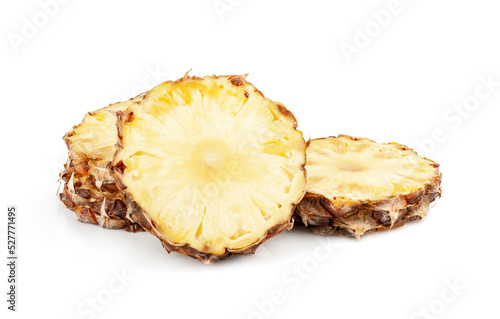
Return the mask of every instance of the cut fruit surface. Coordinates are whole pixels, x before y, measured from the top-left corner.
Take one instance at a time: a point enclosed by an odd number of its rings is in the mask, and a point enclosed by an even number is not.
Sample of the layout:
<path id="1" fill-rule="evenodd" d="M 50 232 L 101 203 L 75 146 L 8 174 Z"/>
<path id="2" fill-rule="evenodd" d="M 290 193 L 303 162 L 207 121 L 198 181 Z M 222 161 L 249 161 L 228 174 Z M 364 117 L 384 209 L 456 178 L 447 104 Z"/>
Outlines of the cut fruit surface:
<path id="1" fill-rule="evenodd" d="M 117 139 L 116 116 L 116 112 L 124 110 L 132 104 L 141 100 L 144 96 L 140 96 L 123 102 L 116 103 L 96 111 L 90 112 L 86 114 L 81 124 L 74 126 L 71 131 L 66 134 L 63 138 L 67 145 L 68 149 L 90 160 L 106 160 L 111 161 L 115 152 L 115 146 Z"/>
<path id="2" fill-rule="evenodd" d="M 224 258 L 232 254 L 244 254 L 253 252 L 263 241 L 292 226 L 291 215 L 295 206 L 303 196 L 306 182 L 304 169 L 305 159 L 305 143 L 301 132 L 296 130 L 297 123 L 292 114 L 282 105 L 267 99 L 241 76 L 228 76 L 199 78 L 187 76 L 175 82 L 166 82 L 152 89 L 140 103 L 134 104 L 118 114 L 118 149 L 113 162 L 113 171 L 119 187 L 126 195 L 131 219 L 158 237 L 167 250 L 180 252 L 208 263 Z"/>
<path id="3" fill-rule="evenodd" d="M 124 110 L 132 104 L 142 100 L 142 95 L 130 100 L 114 104 L 102 109 L 86 114 L 81 124 L 75 126 L 63 137 L 69 151 L 68 160 L 60 176 L 64 184 L 62 191 L 59 196 L 65 205 L 76 213 L 79 221 L 99 225 L 103 227 L 113 229 L 122 228 L 129 231 L 141 231 L 141 227 L 126 218 L 126 207 L 125 200 L 116 185 L 114 178 L 110 173 L 110 167 L 115 151 L 115 145 L 117 141 L 116 111 Z"/>
<path id="4" fill-rule="evenodd" d="M 305 197 L 295 210 L 300 220 L 314 232 L 323 235 L 329 235 L 337 232 L 359 238 L 365 233 L 375 230 L 392 228 L 401 226 L 408 220 L 422 219 L 426 215 L 429 204 L 441 194 L 441 174 L 438 169 L 439 165 L 432 161 L 418 156 L 415 151 L 396 143 L 381 144 L 368 139 L 339 135 L 341 136 L 312 140 L 307 149 L 307 163 L 306 167 L 308 178 Z"/>

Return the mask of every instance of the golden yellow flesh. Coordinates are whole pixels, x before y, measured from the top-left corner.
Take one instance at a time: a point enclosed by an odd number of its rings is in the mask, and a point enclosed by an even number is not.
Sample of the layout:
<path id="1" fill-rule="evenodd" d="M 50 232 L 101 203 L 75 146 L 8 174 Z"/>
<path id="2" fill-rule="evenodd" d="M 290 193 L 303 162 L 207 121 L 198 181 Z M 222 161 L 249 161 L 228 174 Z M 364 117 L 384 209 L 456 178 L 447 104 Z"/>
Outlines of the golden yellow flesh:
<path id="1" fill-rule="evenodd" d="M 307 162 L 306 169 L 308 176 L 307 192 L 321 194 L 330 199 L 334 197 L 342 197 L 353 200 L 372 200 L 383 199 L 398 194 L 406 194 L 423 189 L 430 179 L 437 174 L 437 168 L 430 165 L 430 161 L 420 157 L 412 151 L 394 143 L 384 144 L 374 142 L 367 139 L 353 140 L 347 137 L 312 140 L 307 150 Z"/>
<path id="2" fill-rule="evenodd" d="M 120 102 L 94 112 L 86 114 L 81 124 L 73 128 L 67 139 L 71 145 L 71 149 L 90 159 L 102 159 L 111 162 L 115 152 L 115 146 L 117 139 L 116 117 L 115 112 L 124 110 L 133 103 L 142 98 L 135 98 L 124 102 Z"/>
<path id="3" fill-rule="evenodd" d="M 302 167 L 305 163 L 304 142 L 302 134 L 294 129 L 295 122 L 293 118 L 281 114 L 276 104 L 265 98 L 250 85 L 233 86 L 227 77 L 212 78 L 186 79 L 179 83 L 165 83 L 153 89 L 147 98 L 138 105 L 134 104 L 126 112 L 133 112 L 132 120 L 122 126 L 123 146 L 114 160 L 115 164 L 122 161 L 126 168 L 122 180 L 131 196 L 153 220 L 161 234 L 174 244 L 188 244 L 197 250 L 221 255 L 227 249 L 236 250 L 244 248 L 260 240 L 271 227 L 289 220 L 292 208 L 302 197 L 306 181 Z"/>

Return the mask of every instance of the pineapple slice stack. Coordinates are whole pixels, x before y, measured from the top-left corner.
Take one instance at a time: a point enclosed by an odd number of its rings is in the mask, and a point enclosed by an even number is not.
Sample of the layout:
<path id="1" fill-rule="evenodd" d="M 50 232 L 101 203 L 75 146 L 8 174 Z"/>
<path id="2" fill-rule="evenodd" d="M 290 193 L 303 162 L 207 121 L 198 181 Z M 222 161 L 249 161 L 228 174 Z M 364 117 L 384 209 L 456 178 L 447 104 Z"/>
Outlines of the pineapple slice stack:
<path id="1" fill-rule="evenodd" d="M 430 203 L 440 196 L 441 175 L 437 164 L 416 154 L 413 150 L 397 143 L 379 144 L 367 139 L 342 135 L 305 142 L 293 114 L 281 104 L 268 99 L 242 76 L 210 76 L 199 78 L 186 75 L 175 82 L 169 81 L 161 84 L 135 98 L 87 114 L 81 123 L 64 136 L 69 152 L 68 162 L 60 176 L 64 186 L 59 196 L 63 203 L 75 212 L 79 221 L 99 225 L 105 228 L 148 232 L 157 237 L 168 252 L 175 251 L 207 263 L 223 259 L 231 255 L 253 253 L 264 241 L 292 227 L 294 219 L 309 228 L 314 234 L 327 235 L 338 233 L 358 238 L 369 231 L 392 229 L 410 221 L 424 218 Z"/>
<path id="2" fill-rule="evenodd" d="M 61 198 L 67 206 L 74 209 L 81 221 L 100 225 L 108 228 L 143 229 L 158 237 L 168 251 L 176 251 L 208 263 L 236 254 L 252 254 L 260 244 L 284 230 L 292 227 L 292 216 L 295 207 L 303 197 L 306 183 L 305 170 L 305 142 L 294 117 L 283 105 L 267 99 L 242 76 L 230 76 L 197 78 L 187 76 L 175 82 L 166 82 L 157 86 L 139 98 L 89 114 L 81 125 L 75 128 L 65 137 L 70 151 L 70 158 L 62 177 L 66 183 Z M 118 214 L 105 205 L 112 202 L 120 204 Z M 100 134 L 92 134 L 92 130 L 100 130 Z"/>

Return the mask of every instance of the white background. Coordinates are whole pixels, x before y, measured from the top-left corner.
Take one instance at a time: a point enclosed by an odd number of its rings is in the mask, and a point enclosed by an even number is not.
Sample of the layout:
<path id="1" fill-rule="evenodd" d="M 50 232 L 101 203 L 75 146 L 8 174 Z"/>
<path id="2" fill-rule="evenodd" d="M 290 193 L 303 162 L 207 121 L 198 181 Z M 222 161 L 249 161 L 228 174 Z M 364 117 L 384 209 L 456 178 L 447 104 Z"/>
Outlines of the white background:
<path id="1" fill-rule="evenodd" d="M 96 297 L 102 302 L 95 318 L 381 318 L 426 318 L 425 311 L 435 318 L 499 318 L 500 279 L 498 182 L 500 175 L 498 161 L 500 102 L 500 4 L 496 1 L 460 1 L 402 0 L 394 7 L 389 0 L 364 1 L 200 1 L 70 1 L 51 8 L 49 18 L 38 1 L 2 1 L 0 8 L 1 33 L 0 86 L 2 91 L 1 124 L 1 255 L 6 256 L 6 205 L 18 205 L 18 313 L 6 311 L 7 268 L 1 266 L 1 310 L 11 318 L 92 318 L 88 301 Z M 68 154 L 61 137 L 88 112 L 147 90 L 160 81 L 177 79 L 192 67 L 192 75 L 249 73 L 248 79 L 269 98 L 283 102 L 296 116 L 306 139 L 345 133 L 385 142 L 394 141 L 408 145 L 441 164 L 444 194 L 425 220 L 393 231 L 366 235 L 361 241 L 337 236 L 323 240 L 299 228 L 267 241 L 254 256 L 235 257 L 209 266 L 180 254 L 167 255 L 157 239 L 148 234 L 113 231 L 77 222 L 75 215 L 56 199 L 57 175 Z M 383 27 L 371 13 L 389 9 L 395 12 L 385 18 Z M 124 285 L 115 281 L 115 273 L 125 271 L 129 277 Z M 349 46 L 357 53 L 344 54 L 341 48 Z M 487 88 L 481 83 L 489 79 L 497 84 Z M 458 105 L 465 102 L 469 109 L 461 112 Z M 34 30 L 28 26 L 35 19 L 39 26 Z M 110 283 L 121 290 L 109 293 Z M 363 40 L 366 27 L 370 36 Z"/>

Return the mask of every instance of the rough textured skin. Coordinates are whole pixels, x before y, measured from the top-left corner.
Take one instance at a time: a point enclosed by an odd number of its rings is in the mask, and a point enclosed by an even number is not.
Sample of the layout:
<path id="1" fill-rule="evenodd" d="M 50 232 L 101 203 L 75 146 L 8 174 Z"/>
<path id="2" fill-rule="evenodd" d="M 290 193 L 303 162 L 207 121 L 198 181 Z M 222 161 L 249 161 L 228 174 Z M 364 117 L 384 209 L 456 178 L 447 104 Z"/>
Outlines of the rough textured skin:
<path id="1" fill-rule="evenodd" d="M 406 222 L 423 219 L 427 213 L 429 204 L 441 195 L 441 186 L 442 174 L 438 172 L 423 188 L 411 193 L 391 196 L 385 199 L 372 201 L 368 199 L 364 200 L 328 199 L 320 194 L 306 193 L 303 199 L 297 206 L 294 213 L 294 217 L 296 221 L 306 226 L 312 233 L 323 236 L 338 234 L 355 237 L 359 240 L 363 234 L 375 231 L 386 230 L 403 226 Z M 430 165 L 436 168 L 440 166 L 432 161 L 428 160 Z M 405 146 L 399 145 L 402 149 L 414 151 Z"/>
<path id="2" fill-rule="evenodd" d="M 270 229 L 256 242 L 242 249 L 226 249 L 225 253 L 221 254 L 215 254 L 199 251 L 186 244 L 179 244 L 171 242 L 160 233 L 154 223 L 149 216 L 133 198 L 133 194 L 127 193 L 127 187 L 122 181 L 120 177 L 127 168 L 122 162 L 117 162 L 111 169 L 117 185 L 126 198 L 127 213 L 125 218 L 140 226 L 145 230 L 154 235 L 161 241 L 162 245 L 169 253 L 174 251 L 191 257 L 201 261 L 206 264 L 210 264 L 216 261 L 222 260 L 232 255 L 237 255 L 254 254 L 257 248 L 268 239 L 275 236 L 285 230 L 290 230 L 293 226 L 294 220 L 292 217 L 295 207 L 295 205 L 291 210 L 289 219 L 285 222 L 274 226 Z M 117 116 L 118 140 L 116 145 L 117 153 L 123 148 L 123 138 L 121 126 L 127 123 L 135 115 L 127 110 L 117 112 Z M 245 76 L 234 75 L 227 78 L 232 85 L 239 86 L 246 84 L 251 84 L 245 80 Z M 293 119 L 295 128 L 298 126 L 295 118 L 292 113 L 285 108 L 282 104 L 277 103 L 282 114 Z M 182 78 L 174 82 L 178 83 L 187 79 L 195 79 L 202 80 L 202 78 L 194 77 L 189 77 L 187 74 Z M 263 96 L 263 94 L 254 87 L 256 93 L 257 92 Z M 301 169 L 305 174 L 305 163 Z M 218 78 L 216 75 L 212 77 Z M 298 204 L 299 200 L 294 205 Z"/>
<path id="3" fill-rule="evenodd" d="M 108 175 L 99 182 L 99 188 L 96 184 L 96 179 L 95 174 L 89 173 L 89 170 L 95 169 L 96 165 L 92 160 L 86 160 L 73 153 L 73 157 L 70 150 L 70 156 L 64 170 L 59 176 L 64 183 L 62 192 L 58 194 L 61 201 L 70 209 L 74 211 L 77 217 L 80 222 L 98 225 L 105 228 L 112 229 L 121 229 L 132 232 L 143 231 L 142 227 L 130 220 L 126 216 L 127 208 L 125 199 L 118 189 L 114 180 L 109 174 L 109 170 L 101 169 Z M 109 163 L 104 165 L 109 167 Z"/>

